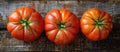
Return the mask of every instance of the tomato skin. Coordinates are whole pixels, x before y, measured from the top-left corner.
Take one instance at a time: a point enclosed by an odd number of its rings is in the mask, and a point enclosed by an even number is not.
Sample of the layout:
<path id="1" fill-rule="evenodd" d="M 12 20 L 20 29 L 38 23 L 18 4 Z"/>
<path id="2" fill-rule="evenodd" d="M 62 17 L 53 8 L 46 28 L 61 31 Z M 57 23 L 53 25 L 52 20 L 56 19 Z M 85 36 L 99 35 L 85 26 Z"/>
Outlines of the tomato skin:
<path id="1" fill-rule="evenodd" d="M 19 40 L 23 40 L 27 42 L 30 42 L 38 38 L 42 32 L 44 28 L 44 22 L 41 15 L 40 16 L 40 12 L 39 14 L 35 9 L 31 8 L 18 8 L 15 10 L 10 14 L 8 19 L 9 21 L 7 25 L 7 29 L 11 34 L 11 36 Z"/>
<path id="2" fill-rule="evenodd" d="M 45 19 L 45 27 L 46 35 L 48 38 L 48 39 L 57 44 L 62 45 L 66 45 L 70 43 L 74 40 L 77 35 L 77 34 L 79 31 L 79 21 L 75 15 L 71 12 L 69 10 L 65 9 L 57 10 L 59 9 L 54 9 L 50 11 L 49 11 L 46 16 Z"/>
<path id="3" fill-rule="evenodd" d="M 112 20 L 110 14 L 107 13 L 102 10 L 101 10 L 97 8 L 92 8 L 90 9 L 85 12 L 80 20 L 80 27 L 82 32 L 89 40 L 94 41 L 102 40 L 107 38 L 109 34 L 112 29 L 113 23 L 112 25 Z"/>

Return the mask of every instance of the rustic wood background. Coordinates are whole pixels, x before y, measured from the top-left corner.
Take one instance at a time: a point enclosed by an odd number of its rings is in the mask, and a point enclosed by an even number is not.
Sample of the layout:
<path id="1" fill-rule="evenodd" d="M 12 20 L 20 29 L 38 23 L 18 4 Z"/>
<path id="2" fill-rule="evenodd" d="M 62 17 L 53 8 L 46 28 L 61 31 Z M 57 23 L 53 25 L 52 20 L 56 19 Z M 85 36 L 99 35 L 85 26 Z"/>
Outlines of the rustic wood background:
<path id="1" fill-rule="evenodd" d="M 43 18 L 45 17 L 46 13 L 52 9 L 57 9 L 66 8 L 72 12 L 79 18 L 82 16 L 83 12 L 84 12 L 89 9 L 95 7 L 99 8 L 105 11 L 110 14 L 111 14 L 113 21 L 112 19 L 113 23 L 113 28 L 108 38 L 104 40 L 95 42 L 93 42 L 85 38 L 85 37 L 81 32 L 81 30 L 75 40 L 70 44 L 65 46 L 63 46 L 57 45 L 50 41 L 49 41 L 45 35 L 45 32 L 43 32 L 41 36 L 36 40 L 30 43 L 26 43 L 26 42 L 15 39 L 11 37 L 9 32 L 5 29 L 7 28 L 0 28 L 0 50 L 1 52 L 6 51 L 57 51 L 61 52 L 61 51 L 65 52 L 74 51 L 72 52 L 76 51 L 76 52 L 78 51 L 91 52 L 95 51 L 93 52 L 120 52 L 120 26 L 119 28 L 120 24 L 120 0 L 103 0 L 105 1 L 101 0 L 83 0 L 67 1 L 49 1 L 45 0 L 41 1 L 37 0 L 38 1 L 26 0 L 27 1 L 21 0 L 0 0 L 0 13 L 1 13 L 3 17 L 3 21 L 1 21 L 1 22 L 5 21 L 4 25 L 0 25 L 6 27 L 7 19 L 8 19 L 7 17 L 10 13 L 12 11 L 17 8 L 24 7 L 30 7 L 35 8 L 38 12 L 42 14 Z"/>

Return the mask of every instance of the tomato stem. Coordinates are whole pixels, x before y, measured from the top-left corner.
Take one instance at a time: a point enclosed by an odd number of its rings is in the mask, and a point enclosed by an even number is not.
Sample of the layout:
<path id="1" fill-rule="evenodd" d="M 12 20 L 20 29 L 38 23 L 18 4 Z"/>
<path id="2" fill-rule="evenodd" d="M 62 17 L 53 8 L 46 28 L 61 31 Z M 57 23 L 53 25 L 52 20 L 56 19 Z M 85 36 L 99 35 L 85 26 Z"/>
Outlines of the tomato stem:
<path id="1" fill-rule="evenodd" d="M 24 19 L 23 18 L 21 22 L 22 26 L 27 27 L 29 26 L 30 22 L 28 20 Z"/>
<path id="2" fill-rule="evenodd" d="M 105 21 L 100 19 L 100 15 L 99 15 L 97 20 L 95 21 L 95 25 L 99 27 L 97 28 L 103 27 L 103 25 L 108 25 L 102 22 Z"/>
<path id="3" fill-rule="evenodd" d="M 59 22 L 58 24 L 58 28 L 61 29 L 65 29 L 67 27 L 63 24 L 66 24 L 64 23 Z"/>

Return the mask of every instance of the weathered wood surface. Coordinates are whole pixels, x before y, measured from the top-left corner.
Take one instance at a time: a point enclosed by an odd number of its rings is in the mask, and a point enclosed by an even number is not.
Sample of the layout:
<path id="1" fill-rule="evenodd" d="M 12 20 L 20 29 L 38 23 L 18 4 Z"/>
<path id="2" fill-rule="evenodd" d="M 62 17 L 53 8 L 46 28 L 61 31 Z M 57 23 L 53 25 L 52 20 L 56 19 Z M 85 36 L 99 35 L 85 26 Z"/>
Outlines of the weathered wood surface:
<path id="1" fill-rule="evenodd" d="M 120 24 L 120 3 L 116 3 L 116 2 L 114 3 L 110 1 L 112 0 L 108 1 L 108 0 L 103 2 L 99 1 L 100 2 L 94 1 L 18 1 L 14 0 L 16 1 L 4 1 L 0 2 L 0 13 L 2 13 L 4 19 L 8 19 L 6 18 L 10 13 L 10 12 L 17 8 L 24 7 L 32 7 L 34 8 L 42 14 L 43 18 L 44 18 L 47 12 L 52 9 L 57 9 L 66 8 L 70 10 L 72 12 L 79 18 L 82 16 L 83 12 L 84 12 L 90 8 L 95 7 L 99 8 L 106 11 L 106 12 L 111 14 L 113 20 L 112 20 L 114 24 L 113 28 L 108 38 L 104 40 L 95 42 L 91 42 L 90 40 L 86 39 L 84 35 L 81 32 L 81 30 L 75 40 L 70 44 L 66 46 L 63 46 L 57 45 L 47 39 L 47 36 L 46 38 L 44 31 L 43 33 L 38 39 L 30 43 L 22 42 L 24 41 L 17 40 L 11 37 L 9 32 L 5 30 L 0 30 L 0 51 L 65 51 L 63 52 L 70 51 L 83 51 L 88 52 L 97 51 L 102 52 L 100 51 L 105 52 L 119 52 L 120 50 L 120 26 L 119 28 Z"/>

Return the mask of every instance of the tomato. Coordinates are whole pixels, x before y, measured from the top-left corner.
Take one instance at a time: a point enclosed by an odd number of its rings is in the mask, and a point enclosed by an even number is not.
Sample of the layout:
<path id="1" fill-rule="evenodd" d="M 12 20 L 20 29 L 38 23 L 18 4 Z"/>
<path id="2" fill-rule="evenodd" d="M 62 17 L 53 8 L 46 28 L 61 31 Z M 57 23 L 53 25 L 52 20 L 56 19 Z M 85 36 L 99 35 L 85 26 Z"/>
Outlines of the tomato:
<path id="1" fill-rule="evenodd" d="M 19 8 L 15 10 L 10 14 L 8 19 L 9 21 L 7 25 L 7 29 L 11 34 L 11 36 L 19 40 L 23 40 L 27 42 L 30 42 L 38 38 L 42 32 L 44 28 L 44 24 L 43 26 L 44 22 L 41 15 L 34 9 L 32 8 Z"/>
<path id="2" fill-rule="evenodd" d="M 110 14 L 109 14 L 104 11 L 97 8 L 93 8 L 91 9 L 90 9 L 85 12 L 80 20 L 80 26 L 83 33 L 89 40 L 94 41 L 102 40 L 107 38 L 109 34 L 112 29 L 113 23 L 112 25 L 112 20 Z"/>
<path id="3" fill-rule="evenodd" d="M 57 10 L 59 9 L 54 9 L 50 11 L 49 11 L 46 16 L 45 19 L 45 27 L 46 35 L 48 38 L 50 40 L 56 44 L 62 45 L 66 45 L 72 42 L 76 36 L 79 31 L 79 21 L 75 15 L 71 12 L 69 10 L 65 9 Z"/>

